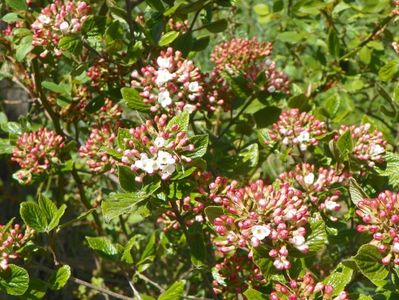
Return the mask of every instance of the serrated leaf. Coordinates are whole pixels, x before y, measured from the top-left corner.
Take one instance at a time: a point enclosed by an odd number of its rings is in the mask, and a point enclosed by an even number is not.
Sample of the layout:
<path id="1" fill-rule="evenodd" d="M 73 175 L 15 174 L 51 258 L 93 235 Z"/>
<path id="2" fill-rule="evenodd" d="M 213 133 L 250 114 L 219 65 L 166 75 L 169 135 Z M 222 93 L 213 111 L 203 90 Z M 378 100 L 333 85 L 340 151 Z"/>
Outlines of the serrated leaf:
<path id="1" fill-rule="evenodd" d="M 139 92 L 136 89 L 125 87 L 121 89 L 122 98 L 130 109 L 136 110 L 140 112 L 149 112 L 150 108 L 150 105 L 144 104 L 143 99 Z"/>
<path id="2" fill-rule="evenodd" d="M 194 151 L 185 153 L 185 156 L 194 159 L 203 157 L 206 153 L 208 147 L 209 137 L 206 133 L 202 135 L 197 135 L 190 138 L 190 143 L 194 145 Z"/>
<path id="3" fill-rule="evenodd" d="M 269 255 L 269 250 L 263 246 L 259 246 L 252 249 L 253 255 L 253 260 L 256 265 L 260 270 L 264 278 L 267 280 L 270 276 L 272 272 L 273 268 L 273 262 Z"/>
<path id="4" fill-rule="evenodd" d="M 33 35 L 27 35 L 21 39 L 21 41 L 17 47 L 16 48 L 16 52 L 15 56 L 17 61 L 19 62 L 23 61 L 23 60 L 30 51 L 34 48 L 32 45 Z"/>
<path id="5" fill-rule="evenodd" d="M 4 271 L 0 271 L 0 291 L 1 291 L 9 295 L 18 296 L 23 295 L 29 287 L 29 274 L 24 268 L 17 266 L 13 264 L 9 264 L 8 270 Z"/>
<path id="6" fill-rule="evenodd" d="M 269 299 L 266 295 L 252 288 L 249 288 L 243 293 L 247 300 L 265 300 Z"/>
<path id="7" fill-rule="evenodd" d="M 340 292 L 344 291 L 345 287 L 349 284 L 352 279 L 353 274 L 354 270 L 340 263 L 335 269 L 328 277 L 324 279 L 323 283 L 328 284 L 334 287 L 333 294 L 331 295 L 335 296 L 339 294 Z"/>
<path id="8" fill-rule="evenodd" d="M 183 112 L 173 117 L 168 123 L 165 129 L 166 131 L 170 130 L 173 126 L 178 125 L 179 129 L 179 131 L 187 131 L 189 123 L 189 113 L 187 112 Z"/>
<path id="9" fill-rule="evenodd" d="M 105 257 L 112 258 L 118 255 L 119 252 L 117 247 L 106 237 L 86 237 L 86 239 L 90 248 L 96 251 L 101 255 Z"/>
<path id="10" fill-rule="evenodd" d="M 352 203 L 353 203 L 356 205 L 361 201 L 366 198 L 368 198 L 367 194 L 364 191 L 357 182 L 354 178 L 350 178 L 349 183 L 349 192 Z"/>
<path id="11" fill-rule="evenodd" d="M 326 227 L 324 222 L 320 215 L 317 215 L 309 219 L 310 228 L 310 232 L 307 238 L 306 243 L 309 247 L 309 252 L 311 253 L 315 253 L 322 249 L 327 242 L 327 236 Z"/>
<path id="12" fill-rule="evenodd" d="M 274 106 L 270 106 L 262 109 L 256 112 L 254 115 L 255 120 L 257 128 L 259 129 L 267 127 L 274 123 L 278 120 L 280 115 L 282 111 L 280 108 Z"/>
<path id="13" fill-rule="evenodd" d="M 216 218 L 225 213 L 223 207 L 219 206 L 207 206 L 204 211 L 207 218 L 210 223 L 213 223 Z"/>
<path id="14" fill-rule="evenodd" d="M 158 297 L 158 300 L 181 300 L 184 291 L 185 281 L 183 280 L 181 280 L 176 282 L 171 286 L 163 293 Z"/>
<path id="15" fill-rule="evenodd" d="M 65 36 L 61 38 L 58 45 L 60 49 L 66 50 L 75 55 L 79 55 L 82 50 L 83 44 L 79 36 Z"/>
<path id="16" fill-rule="evenodd" d="M 398 71 L 399 67 L 398 63 L 394 62 L 395 61 L 390 61 L 381 68 L 378 73 L 379 77 L 382 81 L 388 81 L 392 79 Z"/>
<path id="17" fill-rule="evenodd" d="M 353 258 L 357 265 L 361 273 L 366 277 L 374 284 L 377 286 L 384 286 L 386 283 L 385 279 L 389 273 L 388 269 L 380 262 L 383 256 L 378 250 L 375 246 L 369 245 L 362 245 L 359 250 L 357 254 Z"/>
<path id="18" fill-rule="evenodd" d="M 25 10 L 27 9 L 27 5 L 25 0 L 5 0 L 5 3 L 10 7 L 13 9 L 18 10 Z"/>
<path id="19" fill-rule="evenodd" d="M 58 93 L 62 95 L 66 95 L 69 94 L 69 91 L 66 85 L 57 84 L 53 82 L 47 81 L 43 81 L 42 84 L 43 87 L 47 89 L 56 93 Z"/>
<path id="20" fill-rule="evenodd" d="M 352 131 L 348 130 L 346 132 L 339 137 L 336 144 L 342 158 L 345 159 L 352 150 L 353 148 L 353 142 L 351 132 Z"/>
<path id="21" fill-rule="evenodd" d="M 48 224 L 45 213 L 43 212 L 37 203 L 31 202 L 25 202 L 21 204 L 20 211 L 21 218 L 23 219 L 24 223 L 39 232 L 45 232 L 47 228 Z"/>
<path id="22" fill-rule="evenodd" d="M 170 44 L 178 37 L 180 33 L 176 31 L 170 31 L 162 35 L 162 36 L 159 41 L 159 46 L 165 46 Z"/>
<path id="23" fill-rule="evenodd" d="M 386 166 L 385 170 L 379 169 L 377 169 L 377 171 L 380 175 L 388 177 L 388 181 L 390 185 L 394 188 L 398 188 L 399 186 L 399 155 L 395 153 L 391 152 L 388 152 L 385 154 Z"/>
<path id="24" fill-rule="evenodd" d="M 64 266 L 59 267 L 50 277 L 48 281 L 52 290 L 58 290 L 64 287 L 68 281 L 71 275 L 71 270 L 70 266 L 66 265 L 62 265 Z"/>

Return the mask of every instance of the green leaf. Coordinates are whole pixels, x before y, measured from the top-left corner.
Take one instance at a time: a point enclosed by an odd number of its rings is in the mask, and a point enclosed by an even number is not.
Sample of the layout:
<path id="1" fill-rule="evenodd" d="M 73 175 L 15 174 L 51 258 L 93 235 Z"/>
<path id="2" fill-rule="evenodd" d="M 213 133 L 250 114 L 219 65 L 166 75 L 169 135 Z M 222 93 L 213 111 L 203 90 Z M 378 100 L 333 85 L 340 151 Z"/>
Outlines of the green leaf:
<path id="1" fill-rule="evenodd" d="M 130 109 L 136 110 L 140 112 L 149 112 L 150 108 L 150 105 L 144 104 L 143 99 L 140 94 L 137 90 L 132 88 L 125 87 L 121 89 L 122 98 Z"/>
<path id="2" fill-rule="evenodd" d="M 118 248 L 106 237 L 86 237 L 86 239 L 89 245 L 89 247 L 97 252 L 101 255 L 108 258 L 115 258 L 119 253 Z"/>
<path id="3" fill-rule="evenodd" d="M 352 203 L 356 205 L 361 201 L 366 198 L 368 198 L 367 194 L 364 191 L 354 178 L 350 178 L 349 183 L 349 192 Z"/>
<path id="4" fill-rule="evenodd" d="M 240 151 L 239 155 L 240 161 L 238 165 L 241 168 L 250 169 L 256 167 L 258 163 L 259 159 L 259 147 L 257 143 L 255 143 L 246 147 L 242 150 Z"/>
<path id="5" fill-rule="evenodd" d="M 38 203 L 40 208 L 45 216 L 47 221 L 48 225 L 46 228 L 46 232 L 48 232 L 52 230 L 56 227 L 58 226 L 59 222 L 65 211 L 66 207 L 66 205 L 62 205 L 58 210 L 56 206 L 50 199 L 42 195 L 40 195 Z"/>
<path id="6" fill-rule="evenodd" d="M 399 67 L 398 63 L 394 62 L 395 61 L 390 61 L 380 69 L 378 74 L 380 79 L 383 81 L 388 81 L 392 79 L 398 71 L 398 67 Z"/>
<path id="7" fill-rule="evenodd" d="M 385 154 L 386 166 L 385 170 L 379 169 L 377 169 L 377 171 L 380 175 L 388 177 L 388 181 L 390 185 L 394 188 L 398 188 L 399 186 L 399 154 L 397 154 L 392 152 L 388 152 Z"/>
<path id="8" fill-rule="evenodd" d="M 177 281 L 171 286 L 163 293 L 158 297 L 158 300 L 178 300 L 182 299 L 182 296 L 184 291 L 185 281 L 183 280 L 179 280 L 181 281 Z"/>
<path id="9" fill-rule="evenodd" d="M 382 255 L 375 246 L 369 245 L 364 245 L 360 247 L 360 248 L 357 254 L 353 258 L 362 274 L 370 280 L 374 285 L 379 286 L 383 286 L 387 283 L 384 279 L 388 276 L 389 272 L 387 268 L 381 263 Z"/>
<path id="10" fill-rule="evenodd" d="M 9 143 L 11 142 L 7 139 L 4 139 L 0 138 L 0 155 L 3 154 L 11 154 L 14 148 L 14 146 Z"/>
<path id="11" fill-rule="evenodd" d="M 253 8 L 254 12 L 258 15 L 264 16 L 269 14 L 270 12 L 269 6 L 265 4 L 261 3 L 260 4 L 256 4 Z"/>
<path id="12" fill-rule="evenodd" d="M 43 81 L 42 84 L 43 87 L 47 89 L 56 93 L 58 93 L 62 95 L 66 95 L 70 93 L 69 92 L 67 85 L 57 84 L 53 82 L 47 81 Z"/>
<path id="13" fill-rule="evenodd" d="M 228 23 L 226 19 L 222 19 L 217 21 L 216 21 L 206 25 L 203 28 L 207 30 L 212 33 L 217 33 L 222 32 L 227 29 Z"/>
<path id="14" fill-rule="evenodd" d="M 328 277 L 324 279 L 323 283 L 328 284 L 334 287 L 333 294 L 331 295 L 335 296 L 339 294 L 340 292 L 344 291 L 345 287 L 349 284 L 352 279 L 353 274 L 354 270 L 340 263 L 335 269 Z"/>
<path id="15" fill-rule="evenodd" d="M 160 12 L 164 11 L 164 7 L 161 1 L 159 0 L 145 0 L 146 3 L 152 8 Z"/>
<path id="16" fill-rule="evenodd" d="M 345 159 L 349 156 L 347 155 L 350 154 L 352 152 L 353 144 L 351 132 L 350 130 L 347 130 L 344 134 L 339 137 L 336 144 L 342 158 Z"/>
<path id="17" fill-rule="evenodd" d="M 266 295 L 252 288 L 249 288 L 243 293 L 247 300 L 265 300 L 269 299 Z"/>
<path id="18" fill-rule="evenodd" d="M 133 172 L 131 171 L 129 167 L 123 166 L 118 166 L 119 183 L 122 188 L 123 189 L 128 192 L 133 192 L 137 189 L 135 180 L 135 176 Z"/>
<path id="19" fill-rule="evenodd" d="M 48 281 L 52 290 L 59 290 L 65 286 L 69 279 L 71 275 L 71 270 L 70 266 L 66 265 L 62 265 L 64 266 L 59 267 L 51 276 Z"/>
<path id="20" fill-rule="evenodd" d="M 48 286 L 47 282 L 44 281 L 37 278 L 30 278 L 29 287 L 26 292 L 25 292 L 21 298 L 21 299 L 26 300 L 35 300 L 42 299 L 46 294 Z"/>
<path id="21" fill-rule="evenodd" d="M 64 203 L 53 215 L 48 227 L 47 231 L 51 231 L 52 230 L 58 226 L 61 218 L 64 214 L 67 207 Z"/>
<path id="22" fill-rule="evenodd" d="M 273 269 L 273 262 L 268 253 L 269 251 L 266 247 L 262 246 L 258 246 L 258 247 L 252 249 L 253 253 L 253 260 L 256 265 L 260 270 L 264 278 L 267 280 L 270 276 Z"/>
<path id="23" fill-rule="evenodd" d="M 283 42 L 292 43 L 298 43 L 303 37 L 298 32 L 292 31 L 288 31 L 280 33 L 279 33 L 276 38 L 281 41 Z"/>
<path id="24" fill-rule="evenodd" d="M 79 36 L 65 36 L 61 38 L 58 45 L 60 49 L 66 50 L 75 55 L 79 55 L 82 50 L 83 44 Z"/>
<path id="25" fill-rule="evenodd" d="M 187 112 L 183 112 L 173 117 L 168 123 L 165 129 L 166 131 L 170 130 L 173 126 L 178 125 L 179 129 L 179 131 L 187 131 L 189 123 L 189 113 Z"/>
<path id="26" fill-rule="evenodd" d="M 310 226 L 310 233 L 307 238 L 306 243 L 309 247 L 309 252 L 311 253 L 315 253 L 322 249 L 327 242 L 327 236 L 326 227 L 324 222 L 320 215 L 315 215 L 314 217 L 310 218 L 309 222 Z"/>
<path id="27" fill-rule="evenodd" d="M 190 143 L 194 145 L 195 146 L 194 151 L 185 153 L 185 156 L 194 159 L 203 157 L 206 154 L 208 146 L 209 141 L 209 137 L 206 133 L 202 135 L 197 135 L 190 138 Z"/>
<path id="28" fill-rule="evenodd" d="M 9 264 L 9 269 L 5 271 L 0 271 L 0 291 L 10 295 L 17 296 L 23 295 L 27 290 L 29 286 L 29 274 L 24 268 L 17 266 L 13 264 Z"/>
<path id="29" fill-rule="evenodd" d="M 15 10 L 27 10 L 27 5 L 25 0 L 6 0 L 5 3 L 10 7 Z"/>
<path id="30" fill-rule="evenodd" d="M 204 211 L 207 218 L 210 223 L 213 223 L 216 218 L 224 214 L 224 210 L 223 207 L 219 206 L 207 206 Z"/>
<path id="31" fill-rule="evenodd" d="M 340 47 L 339 38 L 334 28 L 332 28 L 329 30 L 328 39 L 328 45 L 330 54 L 336 58 L 338 58 L 340 54 Z"/>
<path id="32" fill-rule="evenodd" d="M 45 232 L 47 229 L 48 224 L 45 213 L 43 212 L 37 203 L 31 202 L 24 202 L 23 204 L 22 202 L 20 209 L 20 213 L 21 217 L 26 225 L 29 226 L 39 232 Z"/>
<path id="33" fill-rule="evenodd" d="M 176 31 L 170 31 L 162 35 L 162 36 L 159 41 L 159 46 L 165 46 L 170 44 L 178 37 L 180 33 Z"/>
<path id="34" fill-rule="evenodd" d="M 372 50 L 367 47 L 363 47 L 359 52 L 359 57 L 362 62 L 367 65 L 370 64 L 371 60 Z"/>
<path id="35" fill-rule="evenodd" d="M 12 12 L 7 14 L 2 17 L 2 20 L 7 23 L 13 23 L 24 19 L 22 18 L 16 13 Z"/>
<path id="36" fill-rule="evenodd" d="M 269 126 L 277 121 L 282 111 L 280 108 L 274 106 L 270 106 L 262 109 L 258 111 L 254 114 L 255 121 L 258 129 L 264 128 Z"/>
<path id="37" fill-rule="evenodd" d="M 16 52 L 15 56 L 17 61 L 19 62 L 23 61 L 23 60 L 30 51 L 34 48 L 32 45 L 33 35 L 30 34 L 22 38 L 20 43 L 19 44 L 16 48 Z"/>

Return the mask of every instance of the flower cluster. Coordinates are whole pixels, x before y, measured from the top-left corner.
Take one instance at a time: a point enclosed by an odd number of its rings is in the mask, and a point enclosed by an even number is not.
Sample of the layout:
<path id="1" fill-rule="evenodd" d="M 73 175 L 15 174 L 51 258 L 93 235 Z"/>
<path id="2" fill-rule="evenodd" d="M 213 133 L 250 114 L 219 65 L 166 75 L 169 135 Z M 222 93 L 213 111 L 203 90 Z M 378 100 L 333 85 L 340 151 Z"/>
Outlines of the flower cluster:
<path id="1" fill-rule="evenodd" d="M 80 147 L 79 153 L 82 158 L 87 158 L 87 164 L 91 171 L 95 173 L 99 173 L 105 171 L 109 169 L 113 172 L 116 171 L 111 167 L 116 164 L 116 160 L 108 154 L 107 149 L 114 149 L 117 136 L 115 132 L 117 131 L 117 126 L 113 126 L 108 123 L 99 128 L 94 128 L 91 132 L 88 139 L 84 145 Z"/>
<path id="2" fill-rule="evenodd" d="M 399 265 L 399 229 L 398 225 L 399 221 L 399 194 L 390 191 L 386 191 L 379 194 L 377 198 L 369 199 L 364 199 L 357 204 L 357 214 L 365 224 L 357 225 L 357 231 L 361 233 L 366 232 L 372 233 L 373 239 L 371 244 L 375 245 L 381 253 L 385 255 L 381 262 L 385 265 L 389 265 L 392 261 L 395 265 Z"/>
<path id="3" fill-rule="evenodd" d="M 295 166 L 294 170 L 282 173 L 277 180 L 282 183 L 286 183 L 301 190 L 305 198 L 318 207 L 318 212 L 323 212 L 334 221 L 338 219 L 330 214 L 340 211 L 341 205 L 338 201 L 340 200 L 342 192 L 338 188 L 346 184 L 351 175 L 344 173 L 339 175 L 336 170 L 331 168 L 325 168 L 321 167 L 317 169 L 313 164 L 303 163 L 305 164 Z"/>
<path id="4" fill-rule="evenodd" d="M 325 123 L 318 120 L 313 116 L 305 112 L 300 112 L 299 109 L 292 109 L 282 113 L 279 118 L 278 122 L 273 124 L 273 128 L 268 131 L 270 139 L 266 143 L 271 145 L 280 142 L 284 145 L 290 147 L 297 146 L 300 151 L 306 151 L 309 146 L 320 144 L 317 138 L 325 134 L 327 132 Z"/>
<path id="5" fill-rule="evenodd" d="M 260 270 L 252 261 L 244 251 L 234 253 L 231 257 L 226 257 L 220 262 L 215 265 L 212 272 L 214 280 L 213 281 L 214 292 L 217 294 L 223 294 L 223 299 L 231 299 L 226 296 L 231 293 L 233 299 L 237 299 L 237 294 L 241 294 L 250 286 L 254 288 L 259 288 L 267 283 L 263 277 Z"/>
<path id="6" fill-rule="evenodd" d="M 352 153 L 356 158 L 365 163 L 370 167 L 374 167 L 378 163 L 384 163 L 384 155 L 386 150 L 387 142 L 388 141 L 384 140 L 383 133 L 377 130 L 370 131 L 371 125 L 367 123 L 359 126 L 352 125 L 352 126 L 343 125 L 339 128 L 338 133 L 334 138 L 337 139 L 348 131 L 350 131 L 352 136 L 353 144 Z"/>
<path id="7" fill-rule="evenodd" d="M 90 84 L 97 89 L 102 90 L 105 85 L 110 84 L 116 84 L 119 86 L 125 86 L 125 81 L 122 74 L 124 73 L 123 67 L 120 65 L 111 61 L 108 59 L 103 57 L 99 57 L 90 67 L 86 72 L 87 76 L 91 79 Z"/>
<path id="8" fill-rule="evenodd" d="M 255 39 L 245 40 L 247 39 L 233 39 L 216 46 L 211 56 L 211 60 L 215 65 L 211 77 L 214 81 L 218 81 L 221 87 L 228 84 L 222 80 L 221 74 L 224 72 L 237 75 L 242 74 L 247 81 L 250 89 L 254 88 L 254 83 L 259 75 L 264 75 L 264 85 L 260 88 L 270 93 L 279 92 L 289 93 L 289 87 L 290 83 L 286 75 L 276 69 L 276 63 L 271 60 L 265 58 L 271 54 L 272 50 L 272 44 L 268 42 L 259 42 Z"/>
<path id="9" fill-rule="evenodd" d="M 399 15 L 399 0 L 394 0 L 393 3 L 394 7 L 392 11 L 393 14 L 395 15 Z"/>
<path id="10" fill-rule="evenodd" d="M 178 168 L 184 170 L 187 163 L 191 163 L 190 153 L 194 151 L 195 147 L 190 141 L 185 130 L 177 124 L 172 125 L 167 123 L 168 117 L 164 115 L 154 117 L 154 122 L 149 120 L 137 127 L 126 130 L 122 143 L 117 150 L 121 155 L 121 163 L 129 167 L 133 172 L 137 174 L 136 179 L 137 182 L 142 182 L 145 176 L 158 174 L 162 180 L 168 179 L 175 173 Z"/>
<path id="11" fill-rule="evenodd" d="M 321 299 L 325 300 L 329 299 L 336 300 L 349 300 L 347 293 L 344 291 L 339 293 L 339 295 L 335 297 L 332 295 L 334 288 L 332 285 L 324 284 L 321 282 L 316 282 L 311 273 L 307 272 L 303 277 L 295 280 L 293 279 L 287 284 L 279 283 L 275 284 L 274 289 L 270 295 L 270 300 L 284 300 Z"/>
<path id="12" fill-rule="evenodd" d="M 218 237 L 214 239 L 214 244 L 222 254 L 226 254 L 238 248 L 257 247 L 261 245 L 267 245 L 270 250 L 269 255 L 274 261 L 274 266 L 279 270 L 291 268 L 291 264 L 288 258 L 289 248 L 293 247 L 303 253 L 308 253 L 309 247 L 306 242 L 306 230 L 309 214 L 308 208 L 304 202 L 302 192 L 286 184 L 271 186 L 266 185 L 261 179 L 243 188 L 239 188 L 236 180 L 226 186 L 226 180 L 219 177 L 210 186 L 211 193 L 210 198 L 217 204 L 224 206 L 225 213 L 214 219 L 213 224 Z"/>
<path id="13" fill-rule="evenodd" d="M 20 247 L 24 245 L 29 237 L 29 231 L 25 234 L 22 230 L 21 226 L 18 224 L 12 225 L 9 227 L 5 225 L 0 225 L 0 268 L 3 270 L 7 270 L 9 265 L 9 261 L 18 258 L 18 254 L 17 251 Z"/>
<path id="14" fill-rule="evenodd" d="M 18 138 L 17 142 L 12 154 L 12 160 L 18 163 L 22 169 L 16 173 L 17 178 L 24 183 L 30 183 L 32 179 L 33 175 L 39 175 L 49 170 L 52 164 L 58 162 L 60 150 L 64 147 L 64 138 L 52 131 L 46 128 L 40 128 L 38 131 L 24 134 Z"/>
<path id="15" fill-rule="evenodd" d="M 176 31 L 181 33 L 181 34 L 185 33 L 189 30 L 190 26 L 189 22 L 188 20 L 180 21 L 174 20 L 172 17 L 170 20 L 169 18 L 168 24 L 170 28 L 170 30 Z"/>
<path id="16" fill-rule="evenodd" d="M 71 1 L 67 1 L 64 5 L 61 0 L 55 0 L 54 2 L 42 9 L 36 20 L 32 23 L 31 28 L 33 32 L 33 37 L 32 46 L 41 46 L 46 49 L 39 55 L 43 58 L 47 56 L 48 52 L 54 50 L 55 55 L 59 56 L 62 52 L 58 48 L 59 41 L 63 36 L 80 32 L 82 25 L 87 18 L 90 8 L 86 2 L 82 1 L 75 2 Z"/>
<path id="17" fill-rule="evenodd" d="M 174 51 L 171 47 L 166 50 L 161 52 L 154 65 L 149 65 L 142 68 L 141 72 L 135 71 L 131 74 L 133 79 L 131 82 L 132 87 L 142 89 L 141 94 L 145 104 L 151 105 L 151 112 L 157 112 L 162 109 L 172 114 L 177 112 L 186 111 L 190 113 L 195 111 L 202 106 L 205 97 L 204 92 L 205 90 L 203 76 L 191 60 L 183 59 L 181 51 Z"/>

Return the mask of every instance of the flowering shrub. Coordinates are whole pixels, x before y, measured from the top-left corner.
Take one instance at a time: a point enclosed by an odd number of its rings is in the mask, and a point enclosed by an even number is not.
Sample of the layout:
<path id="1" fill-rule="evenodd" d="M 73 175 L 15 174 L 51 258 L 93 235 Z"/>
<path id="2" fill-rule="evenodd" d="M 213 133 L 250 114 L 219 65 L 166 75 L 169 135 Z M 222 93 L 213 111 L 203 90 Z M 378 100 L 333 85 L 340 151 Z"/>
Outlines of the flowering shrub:
<path id="1" fill-rule="evenodd" d="M 52 0 L 5 0 L 0 5 L 0 148 L 2 172 L 0 188 L 0 257 L 0 299 L 126 299 L 149 300 L 211 299 L 258 300 L 370 300 L 399 299 L 399 155 L 398 151 L 399 89 L 397 85 L 399 66 L 398 1 L 335 0 L 249 1 L 218 0 L 214 1 L 135 0 L 93 1 Z"/>

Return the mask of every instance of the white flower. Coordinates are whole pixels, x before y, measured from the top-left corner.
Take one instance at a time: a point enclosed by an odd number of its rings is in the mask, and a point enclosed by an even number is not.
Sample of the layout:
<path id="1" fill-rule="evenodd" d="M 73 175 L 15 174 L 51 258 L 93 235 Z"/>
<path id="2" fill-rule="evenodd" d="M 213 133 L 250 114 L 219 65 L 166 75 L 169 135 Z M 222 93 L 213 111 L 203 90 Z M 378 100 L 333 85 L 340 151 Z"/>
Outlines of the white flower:
<path id="1" fill-rule="evenodd" d="M 69 23 L 65 21 L 63 22 L 59 25 L 59 29 L 64 33 L 65 33 L 67 32 L 69 27 Z"/>
<path id="2" fill-rule="evenodd" d="M 172 104 L 172 100 L 168 91 L 163 91 L 158 94 L 158 101 L 161 105 L 161 106 L 165 108 L 166 107 Z"/>
<path id="3" fill-rule="evenodd" d="M 254 237 L 258 239 L 258 240 L 262 240 L 270 235 L 271 232 L 269 228 L 263 225 L 256 225 L 251 228 L 251 231 Z"/>
<path id="4" fill-rule="evenodd" d="M 199 82 L 194 81 L 196 82 L 190 82 L 188 86 L 189 91 L 193 93 L 198 92 L 200 88 L 199 84 L 197 83 Z"/>
<path id="5" fill-rule="evenodd" d="M 381 146 L 377 144 L 375 144 L 371 146 L 371 151 L 372 155 L 376 156 L 381 154 L 385 152 L 385 149 Z"/>
<path id="6" fill-rule="evenodd" d="M 285 216 L 286 221 L 287 220 L 290 220 L 294 218 L 296 216 L 297 212 L 298 211 L 294 208 L 289 209 L 286 213 Z"/>
<path id="7" fill-rule="evenodd" d="M 333 201 L 326 201 L 325 204 L 326 209 L 332 211 L 336 210 L 339 206 L 340 205 Z"/>
<path id="8" fill-rule="evenodd" d="M 163 69 L 168 69 L 170 66 L 170 60 L 168 58 L 158 57 L 157 59 L 157 63 L 160 68 Z"/>
<path id="9" fill-rule="evenodd" d="M 307 149 L 307 145 L 306 144 L 302 144 L 302 142 L 299 147 L 301 151 L 306 151 Z"/>
<path id="10" fill-rule="evenodd" d="M 314 183 L 314 181 L 315 177 L 313 173 L 311 173 L 307 174 L 305 177 L 304 175 L 304 180 L 305 184 L 310 185 Z"/>
<path id="11" fill-rule="evenodd" d="M 310 140 L 310 135 L 308 131 L 302 131 L 298 136 L 297 138 L 298 142 L 303 143 L 301 142 L 306 142 Z"/>
<path id="12" fill-rule="evenodd" d="M 191 104 L 186 104 L 183 109 L 185 111 L 186 111 L 191 114 L 192 113 L 196 110 L 196 106 Z"/>
<path id="13" fill-rule="evenodd" d="M 51 21 L 51 19 L 47 16 L 42 14 L 40 15 L 39 15 L 38 19 L 41 23 L 45 24 L 49 24 Z"/>
<path id="14" fill-rule="evenodd" d="M 394 242 L 393 245 L 393 250 L 395 253 L 399 253 L 399 242 Z"/>
<path id="15" fill-rule="evenodd" d="M 150 174 L 154 173 L 155 171 L 159 169 L 159 165 L 158 164 L 154 159 L 150 159 L 143 155 L 141 159 L 136 161 L 135 164 L 136 167 Z"/>
<path id="16" fill-rule="evenodd" d="M 157 71 L 156 85 L 161 86 L 172 79 L 173 77 L 173 76 L 168 70 L 164 69 L 161 69 Z"/>
<path id="17" fill-rule="evenodd" d="M 176 161 L 171 154 L 165 151 L 158 151 L 157 161 L 158 165 L 162 167 L 166 167 L 167 165 L 171 165 L 175 164 Z"/>
<path id="18" fill-rule="evenodd" d="M 305 242 L 305 238 L 301 235 L 296 235 L 291 239 L 291 243 L 295 246 L 300 246 L 304 244 Z"/>
<path id="19" fill-rule="evenodd" d="M 164 147 L 166 143 L 166 140 L 165 139 L 161 137 L 157 137 L 154 141 L 155 146 L 159 148 L 162 147 Z"/>
<path id="20" fill-rule="evenodd" d="M 170 164 L 162 166 L 161 167 L 162 175 L 169 177 L 170 176 L 175 172 L 176 168 L 175 164 Z"/>

